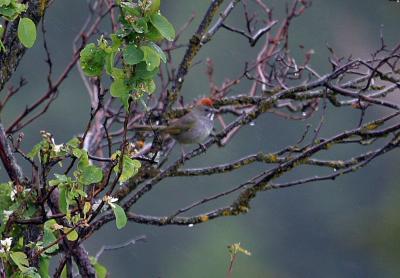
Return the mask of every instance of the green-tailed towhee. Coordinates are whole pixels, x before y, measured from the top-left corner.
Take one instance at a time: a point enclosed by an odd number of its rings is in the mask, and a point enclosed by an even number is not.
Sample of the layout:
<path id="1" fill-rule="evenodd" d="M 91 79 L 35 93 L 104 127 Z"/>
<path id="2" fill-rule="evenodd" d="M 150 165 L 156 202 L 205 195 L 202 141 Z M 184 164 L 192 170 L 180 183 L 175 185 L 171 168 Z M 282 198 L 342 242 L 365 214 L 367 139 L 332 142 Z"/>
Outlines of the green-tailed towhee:
<path id="1" fill-rule="evenodd" d="M 213 127 L 213 123 L 214 113 L 212 108 L 213 100 L 209 98 L 201 98 L 196 104 L 188 113 L 179 118 L 171 120 L 169 124 L 165 126 L 141 126 L 137 125 L 133 126 L 134 129 L 140 131 L 157 131 L 161 133 L 169 134 L 173 138 L 181 144 L 200 144 L 211 134 Z"/>

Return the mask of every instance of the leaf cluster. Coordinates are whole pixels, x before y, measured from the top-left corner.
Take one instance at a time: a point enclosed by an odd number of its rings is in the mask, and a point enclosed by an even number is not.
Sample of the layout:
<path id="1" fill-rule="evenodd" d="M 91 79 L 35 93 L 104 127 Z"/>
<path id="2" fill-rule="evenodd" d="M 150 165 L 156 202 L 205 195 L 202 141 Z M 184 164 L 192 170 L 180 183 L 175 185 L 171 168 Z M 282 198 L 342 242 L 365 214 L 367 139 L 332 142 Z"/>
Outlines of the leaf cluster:
<path id="1" fill-rule="evenodd" d="M 18 37 L 20 41 L 25 47 L 30 48 L 34 45 L 37 36 L 36 27 L 35 23 L 31 19 L 27 17 L 21 17 L 18 24 Z M 28 8 L 27 4 L 20 3 L 16 0 L 0 0 L 0 14 L 5 20 L 9 21 L 13 21 L 22 15 Z M 3 37 L 4 27 L 0 24 L 0 38 Z M 0 47 L 3 52 L 7 51 L 4 45 L 0 40 Z"/>
<path id="2" fill-rule="evenodd" d="M 138 2 L 126 1 L 122 1 L 118 3 L 120 11 L 120 15 L 119 20 L 121 27 L 116 33 L 110 35 L 109 39 L 102 37 L 99 39 L 97 44 L 93 43 L 88 44 L 80 53 L 80 61 L 82 69 L 87 76 L 94 77 L 101 77 L 104 71 L 113 81 L 110 87 L 110 91 L 112 96 L 120 99 L 127 110 L 130 99 L 137 99 L 141 97 L 145 94 L 150 94 L 154 92 L 156 88 L 154 78 L 158 72 L 161 62 L 166 62 L 167 58 L 164 52 L 156 43 L 164 38 L 172 42 L 175 37 L 175 31 L 172 25 L 159 11 L 160 2 L 155 0 L 143 0 Z"/>

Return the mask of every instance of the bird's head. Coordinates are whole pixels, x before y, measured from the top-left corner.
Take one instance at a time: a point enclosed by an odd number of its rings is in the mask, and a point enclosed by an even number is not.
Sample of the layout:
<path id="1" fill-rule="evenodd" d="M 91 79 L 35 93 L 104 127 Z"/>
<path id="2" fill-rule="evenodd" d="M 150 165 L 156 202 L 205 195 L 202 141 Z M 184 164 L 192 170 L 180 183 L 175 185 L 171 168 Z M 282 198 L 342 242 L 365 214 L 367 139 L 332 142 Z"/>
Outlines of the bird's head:
<path id="1" fill-rule="evenodd" d="M 202 98 L 197 101 L 197 105 L 200 105 L 209 107 L 213 107 L 214 101 L 214 100 L 208 97 L 204 97 L 206 98 Z"/>
<path id="2" fill-rule="evenodd" d="M 202 115 L 206 116 L 211 119 L 213 119 L 215 111 L 213 107 L 214 101 L 213 99 L 206 97 L 198 100 L 195 107 L 197 111 L 199 111 Z"/>

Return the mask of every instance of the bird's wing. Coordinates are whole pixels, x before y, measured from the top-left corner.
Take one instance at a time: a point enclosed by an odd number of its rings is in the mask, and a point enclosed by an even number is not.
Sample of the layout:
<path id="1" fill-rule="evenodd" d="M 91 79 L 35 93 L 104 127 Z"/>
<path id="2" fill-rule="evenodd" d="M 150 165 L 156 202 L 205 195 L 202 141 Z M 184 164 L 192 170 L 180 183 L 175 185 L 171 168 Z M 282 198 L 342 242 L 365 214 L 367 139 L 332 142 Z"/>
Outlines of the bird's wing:
<path id="1" fill-rule="evenodd" d="M 147 125 L 132 125 L 129 127 L 137 131 L 162 131 L 166 129 L 167 127 L 168 126 L 160 125 L 153 125 L 155 126 Z"/>
<path id="2" fill-rule="evenodd" d="M 183 132 L 187 131 L 191 129 L 195 123 L 195 119 L 189 115 L 185 115 L 179 119 L 172 120 L 168 126 L 162 131 L 164 131 L 172 135 L 177 135 Z M 175 125 L 179 123 L 179 127 L 178 127 Z"/>

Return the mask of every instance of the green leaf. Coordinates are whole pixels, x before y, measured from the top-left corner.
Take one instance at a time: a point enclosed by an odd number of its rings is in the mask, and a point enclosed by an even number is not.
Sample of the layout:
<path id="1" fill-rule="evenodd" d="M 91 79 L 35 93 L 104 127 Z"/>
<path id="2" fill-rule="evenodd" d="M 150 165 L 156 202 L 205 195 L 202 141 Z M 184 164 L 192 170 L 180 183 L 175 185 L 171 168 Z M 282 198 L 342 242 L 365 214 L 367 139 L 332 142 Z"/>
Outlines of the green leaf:
<path id="1" fill-rule="evenodd" d="M 75 196 L 79 196 L 78 195 L 81 197 L 85 198 L 87 197 L 87 193 L 84 191 L 79 189 L 75 189 L 74 192 L 75 194 L 76 192 Z"/>
<path id="2" fill-rule="evenodd" d="M 37 206 L 36 206 L 33 204 L 28 202 L 27 204 L 27 208 L 24 211 L 22 215 L 24 218 L 28 219 L 32 217 L 36 212 L 37 214 Z"/>
<path id="3" fill-rule="evenodd" d="M 144 56 L 144 54 L 142 50 L 131 44 L 132 45 L 128 45 L 123 51 L 123 57 L 126 64 L 130 65 L 134 65 L 139 63 L 143 60 Z"/>
<path id="4" fill-rule="evenodd" d="M 56 221 L 53 219 L 45 222 L 44 227 L 43 242 L 44 246 L 47 246 L 52 243 L 57 239 L 55 235 L 54 236 L 53 228 L 52 228 L 55 223 L 56 225 Z M 48 253 L 52 253 L 58 250 L 58 244 L 56 244 L 46 250 L 45 252 Z"/>
<path id="5" fill-rule="evenodd" d="M 69 140 L 66 144 L 68 146 L 72 148 L 79 148 L 80 143 L 80 139 L 76 137 L 73 137 L 73 138 Z"/>
<path id="6" fill-rule="evenodd" d="M 103 174 L 102 169 L 94 165 L 90 165 L 79 169 L 81 172 L 79 178 L 79 182 L 83 184 L 84 185 L 89 185 L 95 183 L 97 183 L 101 181 L 103 177 Z"/>
<path id="7" fill-rule="evenodd" d="M 155 80 L 150 79 L 148 80 L 143 80 L 137 84 L 137 90 L 145 92 L 149 94 L 153 93 L 156 89 L 156 85 L 154 81 Z"/>
<path id="8" fill-rule="evenodd" d="M 83 209 L 84 217 L 86 218 L 87 213 L 90 211 L 91 207 L 91 203 L 89 202 L 85 202 Z"/>
<path id="9" fill-rule="evenodd" d="M 151 79 L 158 73 L 158 69 L 157 68 L 151 71 L 148 71 L 147 68 L 147 64 L 144 62 L 142 62 L 135 66 L 135 78 L 144 80 Z"/>
<path id="10" fill-rule="evenodd" d="M 111 85 L 110 88 L 111 95 L 114 97 L 118 97 L 119 98 L 123 97 L 128 96 L 130 92 L 130 88 L 126 85 L 124 80 L 120 79 L 116 79 Z"/>
<path id="11" fill-rule="evenodd" d="M 20 271 L 24 272 L 28 271 L 29 267 L 29 262 L 25 253 L 21 252 L 10 252 L 10 256 L 13 261 L 18 267 L 20 270 Z"/>
<path id="12" fill-rule="evenodd" d="M 155 50 L 159 56 L 161 60 L 165 63 L 167 62 L 167 58 L 163 50 L 156 44 L 152 42 L 149 42 L 149 46 Z"/>
<path id="13" fill-rule="evenodd" d="M 61 273 L 61 278 L 68 278 L 67 273 L 67 269 L 66 265 L 65 265 Z"/>
<path id="14" fill-rule="evenodd" d="M 146 9 L 146 14 L 153 14 L 159 12 L 160 8 L 160 0 L 150 0 L 150 4 Z"/>
<path id="15" fill-rule="evenodd" d="M 144 55 L 144 59 L 143 59 L 146 63 L 146 67 L 147 71 L 152 71 L 159 67 L 160 63 L 160 56 L 158 52 L 154 49 L 152 47 L 146 46 L 142 46 L 141 49 L 143 51 Z"/>
<path id="16" fill-rule="evenodd" d="M 3 212 L 4 210 L 8 210 L 8 209 L 12 204 L 11 197 L 10 199 L 12 188 L 12 183 L 10 182 L 6 183 L 1 183 L 0 186 L 0 212 Z"/>
<path id="17" fill-rule="evenodd" d="M 27 158 L 28 157 L 32 160 L 37 156 L 38 156 L 42 147 L 42 142 L 41 142 L 37 144 L 32 148 L 32 150 L 27 154 Z"/>
<path id="18" fill-rule="evenodd" d="M 114 66 L 115 55 L 117 55 L 113 52 L 111 53 L 107 53 L 106 57 L 105 58 L 105 67 L 107 74 L 112 75 L 113 70 Z"/>
<path id="19" fill-rule="evenodd" d="M 13 0 L 14 2 L 9 5 L 5 6 L 0 6 L 0 15 L 1 15 L 6 19 L 10 21 L 12 21 L 16 19 L 20 14 L 26 11 L 27 7 L 27 5 L 26 4 L 16 3 L 15 0 Z"/>
<path id="20" fill-rule="evenodd" d="M 173 41 L 175 37 L 175 31 L 173 25 L 163 16 L 157 13 L 151 15 L 150 20 L 151 18 L 151 22 L 156 29 L 160 32 L 160 34 L 168 40 L 171 41 Z"/>
<path id="21" fill-rule="evenodd" d="M 112 67 L 112 71 L 111 75 L 115 81 L 116 80 L 118 79 L 123 80 L 125 77 L 125 73 L 123 69 L 118 68 L 114 67 L 113 69 Z"/>
<path id="22" fill-rule="evenodd" d="M 59 193 L 59 206 L 60 210 L 62 213 L 66 213 L 68 209 L 69 205 L 69 202 L 67 196 L 67 190 L 64 188 L 60 188 Z"/>
<path id="23" fill-rule="evenodd" d="M 49 274 L 50 261 L 50 257 L 45 256 L 41 256 L 39 260 L 39 273 L 41 278 L 50 278 L 51 276 Z"/>
<path id="24" fill-rule="evenodd" d="M 79 159 L 82 155 L 84 152 L 84 151 L 78 148 L 73 148 L 72 151 L 72 155 Z"/>
<path id="25" fill-rule="evenodd" d="M 132 159 L 129 156 L 125 155 L 124 154 L 123 161 L 123 166 L 121 175 L 119 179 L 120 183 L 125 182 L 138 173 L 139 170 L 141 166 L 141 164 L 138 160 Z M 114 167 L 114 170 L 117 174 L 119 171 L 119 165 L 116 167 Z"/>
<path id="26" fill-rule="evenodd" d="M 123 209 L 123 208 L 116 204 L 114 204 L 112 209 L 113 209 L 114 214 L 116 219 L 116 225 L 117 229 L 121 229 L 126 226 L 127 222 L 127 218 L 124 210 Z"/>
<path id="27" fill-rule="evenodd" d="M 122 40 L 117 36 L 119 35 L 113 34 L 110 35 L 112 42 L 112 50 L 115 52 L 117 52 L 119 47 L 122 45 Z"/>
<path id="28" fill-rule="evenodd" d="M 6 52 L 6 49 L 2 41 L 0 41 L 0 52 L 3 51 L 1 52 Z"/>
<path id="29" fill-rule="evenodd" d="M 0 0 L 0 6 L 8 6 L 10 4 L 11 0 Z"/>
<path id="30" fill-rule="evenodd" d="M 150 25 L 149 28 L 148 32 L 145 35 L 146 38 L 151 41 L 157 42 L 163 40 L 163 37 L 157 29 L 152 25 Z"/>
<path id="31" fill-rule="evenodd" d="M 130 15 L 136 17 L 141 16 L 141 12 L 140 8 L 136 6 L 132 3 L 128 2 L 122 2 L 121 5 L 121 7 L 124 13 L 128 15 Z"/>
<path id="32" fill-rule="evenodd" d="M 36 26 L 34 22 L 31 19 L 27 18 L 21 18 L 18 25 L 18 37 L 21 42 L 25 47 L 30 48 L 34 45 L 37 36 L 36 31 Z"/>
<path id="33" fill-rule="evenodd" d="M 135 21 L 135 22 L 131 24 L 133 28 L 136 32 L 140 34 L 149 32 L 148 31 L 148 27 L 147 22 L 144 18 L 141 18 Z"/>
<path id="34" fill-rule="evenodd" d="M 12 214 L 14 210 L 21 206 L 16 202 L 12 202 L 10 197 L 12 189 L 11 186 L 11 182 L 7 183 L 0 184 L 0 220 L 2 224 L 0 226 L 0 233 L 4 232 L 5 224 L 9 218 L 10 214 Z M 12 209 L 13 205 L 16 208 Z"/>
<path id="35" fill-rule="evenodd" d="M 15 276 L 11 276 L 14 278 L 41 278 L 40 274 L 38 273 L 37 272 L 36 268 L 32 267 L 29 267 L 26 271 L 22 272 L 17 272 Z"/>
<path id="36" fill-rule="evenodd" d="M 90 165 L 88 154 L 86 150 L 82 149 L 75 149 L 74 152 L 78 154 L 77 150 L 79 150 L 79 157 L 76 158 L 79 158 L 78 169 L 86 167 Z"/>
<path id="37" fill-rule="evenodd" d="M 76 241 L 79 237 L 79 236 L 75 229 L 74 228 L 71 232 L 71 228 L 64 228 L 64 232 L 68 233 L 67 235 L 67 239 L 70 241 Z"/>
<path id="38" fill-rule="evenodd" d="M 105 64 L 106 52 L 102 49 L 98 47 L 93 43 L 89 43 L 80 53 L 80 59 L 81 67 L 84 72 L 87 76 L 100 76 L 104 67 Z"/>
<path id="39" fill-rule="evenodd" d="M 131 88 L 126 85 L 124 80 L 120 79 L 117 79 L 111 84 L 110 89 L 111 95 L 114 97 L 120 98 L 120 99 L 124 106 L 127 111 L 129 104 L 129 100 Z"/>
<path id="40" fill-rule="evenodd" d="M 49 183 L 50 186 L 56 186 L 61 183 L 60 182 L 60 181 L 56 179 L 54 180 L 50 180 Z"/>
<path id="41" fill-rule="evenodd" d="M 107 272 L 108 272 L 106 267 L 99 263 L 94 257 L 90 257 L 90 261 L 93 266 L 95 269 L 97 276 L 95 277 L 102 278 L 106 278 L 107 276 Z"/>
<path id="42" fill-rule="evenodd" d="M 54 174 L 56 178 L 55 180 L 50 180 L 49 183 L 50 186 L 56 186 L 62 184 L 68 184 L 70 182 L 70 178 L 67 176 L 66 175 Z"/>

